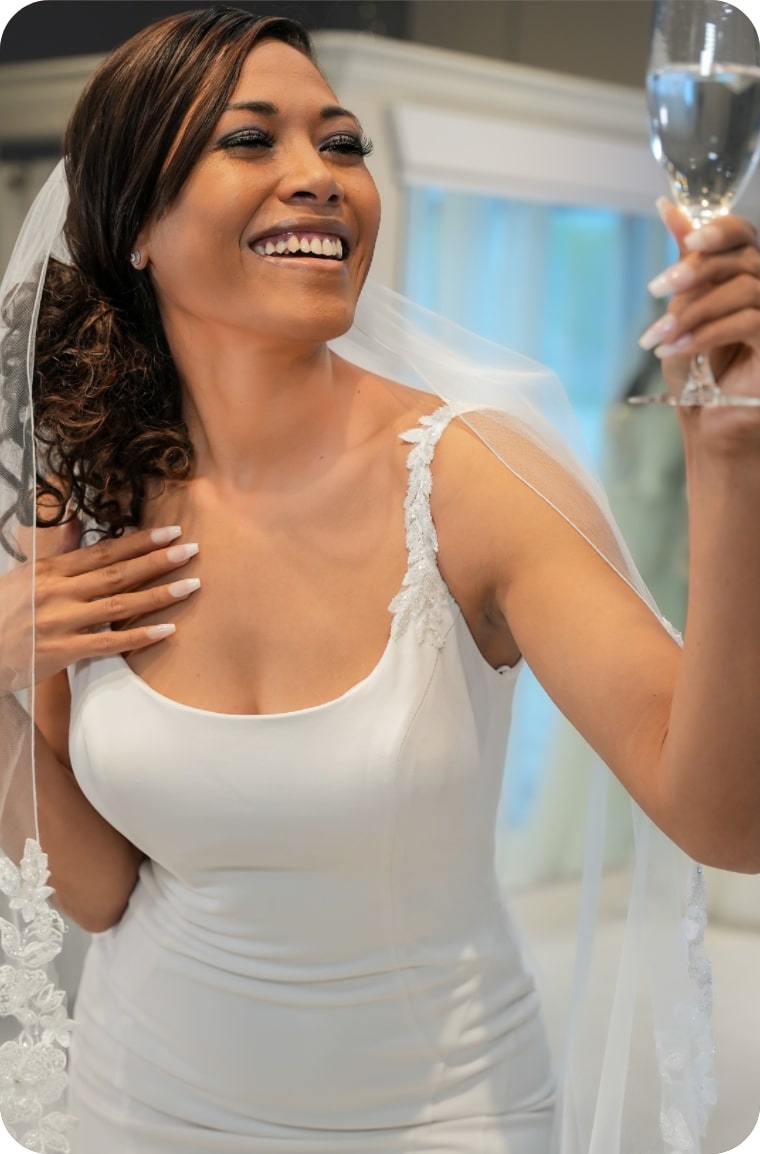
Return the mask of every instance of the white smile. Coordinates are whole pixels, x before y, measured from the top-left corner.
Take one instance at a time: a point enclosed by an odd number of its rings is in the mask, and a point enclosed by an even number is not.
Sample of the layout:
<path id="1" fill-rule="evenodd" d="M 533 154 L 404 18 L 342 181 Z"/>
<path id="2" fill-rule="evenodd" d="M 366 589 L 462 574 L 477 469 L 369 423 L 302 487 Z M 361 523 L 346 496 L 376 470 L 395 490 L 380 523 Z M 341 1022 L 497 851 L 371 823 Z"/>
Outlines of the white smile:
<path id="1" fill-rule="evenodd" d="M 251 246 L 256 254 L 261 256 L 290 258 L 295 257 L 314 257 L 336 261 L 343 261 L 344 246 L 341 238 L 331 234 L 301 233 L 288 232 L 264 238 Z"/>

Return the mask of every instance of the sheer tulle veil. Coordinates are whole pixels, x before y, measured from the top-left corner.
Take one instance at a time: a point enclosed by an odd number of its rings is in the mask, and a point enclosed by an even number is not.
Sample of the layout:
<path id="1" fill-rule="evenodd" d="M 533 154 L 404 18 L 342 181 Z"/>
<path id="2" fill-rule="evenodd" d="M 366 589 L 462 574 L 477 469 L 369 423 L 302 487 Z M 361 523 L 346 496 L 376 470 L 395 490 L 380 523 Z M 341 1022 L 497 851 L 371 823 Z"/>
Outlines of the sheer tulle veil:
<path id="1" fill-rule="evenodd" d="M 610 945 L 599 926 L 598 909 L 603 870 L 609 770 L 597 763 L 588 792 L 584 878 L 578 914 L 573 974 L 551 989 L 539 946 L 525 942 L 548 1013 L 562 1091 L 552 1154 L 697 1154 L 713 1097 L 709 966 L 702 947 L 705 918 L 701 871 L 631 803 L 635 853 L 620 940 Z M 602 487 L 586 466 L 569 403 L 554 373 L 516 353 L 479 338 L 371 281 L 364 288 L 352 329 L 332 346 L 345 359 L 444 399 L 511 473 L 545 499 L 657 613 L 614 523 Z M 8 613 L 0 616 L 0 661 L 16 690 L 3 698 L 0 737 L 0 889 L 5 898 L 0 934 L 4 956 L 0 968 L 0 1013 L 16 1033 L 0 1047 L 0 1115 L 15 1138 L 32 1150 L 76 1151 L 76 1132 L 61 1105 L 70 1028 L 63 994 L 56 988 L 56 957 L 65 945 L 65 926 L 50 902 L 44 845 L 40 845 L 35 794 L 33 711 L 34 636 L 18 640 Z M 62 161 L 30 209 L 2 284 L 0 330 L 0 557 L 1 595 L 22 607 L 33 606 L 35 435 L 31 394 L 37 314 L 48 258 L 68 259 L 62 232 L 68 196 Z M 633 1079 L 646 1085 L 653 1112 L 645 1124 L 633 1117 L 630 1090 Z M 597 980 L 601 953 L 612 949 L 617 961 L 615 982 Z"/>

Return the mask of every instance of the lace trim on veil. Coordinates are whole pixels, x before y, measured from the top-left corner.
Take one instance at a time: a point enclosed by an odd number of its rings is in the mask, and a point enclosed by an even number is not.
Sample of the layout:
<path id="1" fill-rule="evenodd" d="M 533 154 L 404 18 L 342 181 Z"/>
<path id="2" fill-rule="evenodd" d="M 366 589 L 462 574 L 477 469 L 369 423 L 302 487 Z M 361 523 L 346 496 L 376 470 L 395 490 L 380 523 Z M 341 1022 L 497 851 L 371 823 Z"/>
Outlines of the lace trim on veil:
<path id="1" fill-rule="evenodd" d="M 663 1030 L 655 1030 L 658 1063 L 663 1087 L 660 1120 L 661 1133 L 669 1154 L 699 1154 L 700 1149 L 688 1120 L 693 1115 L 700 1134 L 705 1135 L 711 1109 L 716 1105 L 715 1052 L 711 1026 L 712 1004 L 712 980 L 711 965 L 704 946 L 705 931 L 707 923 L 705 886 L 702 865 L 693 863 L 688 903 L 680 928 L 688 959 L 688 973 L 696 999 L 686 997 L 672 1006 L 672 1034 Z"/>
<path id="2" fill-rule="evenodd" d="M 7 906 L 18 914 L 18 925 L 0 916 L 0 941 L 7 964 L 0 966 L 0 1017 L 15 1017 L 22 1026 L 18 1039 L 0 1044 L 0 1114 L 10 1134 L 27 1149 L 43 1154 L 70 1154 L 71 1147 L 65 1133 L 75 1119 L 60 1110 L 50 1110 L 64 1094 L 67 1085 L 66 1056 L 74 1023 L 68 1018 L 65 993 L 49 980 L 45 968 L 60 953 L 66 926 L 61 916 L 48 902 L 53 889 L 46 885 L 49 876 L 47 857 L 36 840 L 28 838 L 19 867 L 6 856 L 0 854 L 0 890 L 8 899 Z"/>

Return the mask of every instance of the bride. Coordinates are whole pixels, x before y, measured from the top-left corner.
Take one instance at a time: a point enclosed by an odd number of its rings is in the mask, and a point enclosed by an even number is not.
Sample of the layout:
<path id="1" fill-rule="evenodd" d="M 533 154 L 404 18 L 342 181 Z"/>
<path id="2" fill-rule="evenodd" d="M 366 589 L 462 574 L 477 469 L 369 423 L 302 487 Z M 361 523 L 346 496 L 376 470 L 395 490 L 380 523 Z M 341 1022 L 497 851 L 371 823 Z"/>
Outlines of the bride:
<path id="1" fill-rule="evenodd" d="M 80 99 L 65 137 L 65 254 L 54 239 L 36 328 L 34 410 L 39 459 L 35 629 L 36 817 L 58 910 L 94 934 L 76 1003 L 68 1103 L 77 1154 L 115 1146 L 126 1154 L 198 1152 L 536 1154 L 589 1150 L 588 1139 L 569 1136 L 539 1000 L 493 870 L 493 829 L 515 680 L 524 661 L 657 827 L 691 857 L 729 870 L 760 871 L 757 686 L 760 682 L 760 548 L 755 530 L 760 493 L 760 416 L 754 410 L 683 411 L 682 424 L 689 479 L 692 556 L 687 640 L 682 649 L 634 588 L 604 517 L 523 416 L 502 422 L 487 448 L 494 419 L 338 355 L 332 343 L 351 328 L 374 249 L 381 211 L 360 124 L 327 86 L 299 24 L 218 8 L 176 15 L 142 31 L 103 63 Z M 666 322 L 653 332 L 670 389 L 679 392 L 693 348 L 707 351 L 726 391 L 760 392 L 760 254 L 749 222 L 728 215 L 696 234 L 672 206 L 665 220 L 682 248 Z M 20 595 L 0 623 L 7 710 L 13 715 L 31 620 Z M 24 590 L 30 563 L 5 574 L 6 589 Z"/>

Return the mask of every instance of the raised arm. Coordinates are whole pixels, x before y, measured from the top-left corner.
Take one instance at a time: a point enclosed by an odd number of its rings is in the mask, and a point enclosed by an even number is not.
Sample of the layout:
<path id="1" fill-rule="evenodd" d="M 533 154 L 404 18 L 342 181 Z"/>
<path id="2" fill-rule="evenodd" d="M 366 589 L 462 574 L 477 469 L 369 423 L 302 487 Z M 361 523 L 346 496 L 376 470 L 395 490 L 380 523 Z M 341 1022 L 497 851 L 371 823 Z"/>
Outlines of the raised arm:
<path id="1" fill-rule="evenodd" d="M 468 433 L 460 429 L 458 445 L 449 451 L 459 482 L 449 486 L 440 509 L 442 558 L 449 538 L 468 556 L 468 581 L 478 587 L 483 615 L 509 632 L 553 700 L 603 758 L 647 814 L 690 855 L 706 863 L 740 872 L 760 872 L 760 537 L 760 409 L 687 410 L 683 416 L 690 498 L 691 558 L 688 616 L 684 649 L 680 650 L 638 594 L 540 497 L 512 475 Z M 712 239 L 717 255 L 696 251 L 686 258 L 694 276 L 690 290 L 676 295 L 670 309 L 694 333 L 693 346 L 710 352 L 724 388 L 760 392 L 760 262 L 750 226 L 734 218 L 722 219 Z M 689 359 L 666 352 L 669 387 L 679 392 Z M 663 409 L 662 420 L 675 419 Z"/>

